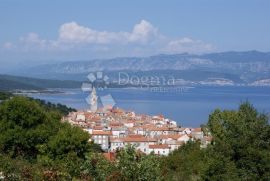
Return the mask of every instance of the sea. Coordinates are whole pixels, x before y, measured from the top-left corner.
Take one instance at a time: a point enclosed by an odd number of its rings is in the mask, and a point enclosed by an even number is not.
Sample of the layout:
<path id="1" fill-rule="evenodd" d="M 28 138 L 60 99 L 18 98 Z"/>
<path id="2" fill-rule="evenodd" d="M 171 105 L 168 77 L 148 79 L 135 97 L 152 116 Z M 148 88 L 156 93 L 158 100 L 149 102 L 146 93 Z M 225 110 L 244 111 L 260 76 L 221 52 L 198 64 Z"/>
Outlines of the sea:
<path id="1" fill-rule="evenodd" d="M 198 87 L 191 87 L 153 88 L 119 88 L 97 89 L 97 96 L 102 97 L 111 96 L 115 102 L 115 106 L 126 110 L 133 111 L 138 114 L 157 115 L 161 114 L 177 122 L 179 126 L 188 127 L 198 127 L 202 124 L 206 124 L 209 116 L 215 109 L 228 110 L 237 109 L 241 103 L 248 101 L 259 111 L 269 115 L 270 111 L 270 87 L 233 86 L 202 86 Z M 41 99 L 55 103 L 60 103 L 77 109 L 78 110 L 86 110 L 90 107 L 86 100 L 89 95 L 89 92 L 84 92 L 80 89 L 57 89 L 58 93 L 35 93 L 29 94 L 30 97 Z"/>

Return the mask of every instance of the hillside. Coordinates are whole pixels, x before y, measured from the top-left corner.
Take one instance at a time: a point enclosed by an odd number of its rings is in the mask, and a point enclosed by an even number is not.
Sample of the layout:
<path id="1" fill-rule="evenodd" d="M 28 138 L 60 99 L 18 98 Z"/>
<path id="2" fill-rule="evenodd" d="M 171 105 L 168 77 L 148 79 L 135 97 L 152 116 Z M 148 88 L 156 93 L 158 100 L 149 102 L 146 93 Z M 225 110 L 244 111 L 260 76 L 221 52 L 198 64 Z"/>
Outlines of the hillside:
<path id="1" fill-rule="evenodd" d="M 66 81 L 58 80 L 41 79 L 25 77 L 18 76 L 4 75 L 0 75 L 0 90 L 5 91 L 10 91 L 18 89 L 21 90 L 44 90 L 48 88 L 78 88 L 81 86 L 81 82 L 75 81 L 74 81 L 64 80 Z"/>

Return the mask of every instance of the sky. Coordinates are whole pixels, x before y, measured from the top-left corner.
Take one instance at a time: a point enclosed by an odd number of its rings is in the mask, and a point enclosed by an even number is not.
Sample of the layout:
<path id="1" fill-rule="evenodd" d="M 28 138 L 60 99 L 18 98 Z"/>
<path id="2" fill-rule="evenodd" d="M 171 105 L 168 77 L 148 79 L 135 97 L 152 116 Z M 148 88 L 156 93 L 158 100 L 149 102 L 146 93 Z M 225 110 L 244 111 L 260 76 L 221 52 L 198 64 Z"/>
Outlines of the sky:
<path id="1" fill-rule="evenodd" d="M 202 54 L 211 52 L 256 50 L 261 51 L 270 51 L 270 0 L 264 0 L 149 0 L 79 0 L 0 0 L 0 62 L 2 66 L 12 64 L 40 63 L 76 60 L 87 60 L 97 58 L 108 58 L 126 56 L 146 56 L 159 54 L 188 53 Z"/>

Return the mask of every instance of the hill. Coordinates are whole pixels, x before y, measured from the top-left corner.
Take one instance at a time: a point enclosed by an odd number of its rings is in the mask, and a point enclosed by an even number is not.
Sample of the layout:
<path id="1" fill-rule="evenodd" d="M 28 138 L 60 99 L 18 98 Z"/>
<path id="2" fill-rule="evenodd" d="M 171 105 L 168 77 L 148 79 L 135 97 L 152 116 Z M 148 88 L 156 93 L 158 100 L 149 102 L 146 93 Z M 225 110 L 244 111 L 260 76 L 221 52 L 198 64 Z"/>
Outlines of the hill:
<path id="1" fill-rule="evenodd" d="M 61 80 L 57 80 L 41 79 L 25 77 L 18 76 L 4 75 L 0 75 L 0 90 L 3 91 L 22 90 L 44 90 L 48 88 L 78 88 L 81 86 L 81 82 L 77 81 Z"/>

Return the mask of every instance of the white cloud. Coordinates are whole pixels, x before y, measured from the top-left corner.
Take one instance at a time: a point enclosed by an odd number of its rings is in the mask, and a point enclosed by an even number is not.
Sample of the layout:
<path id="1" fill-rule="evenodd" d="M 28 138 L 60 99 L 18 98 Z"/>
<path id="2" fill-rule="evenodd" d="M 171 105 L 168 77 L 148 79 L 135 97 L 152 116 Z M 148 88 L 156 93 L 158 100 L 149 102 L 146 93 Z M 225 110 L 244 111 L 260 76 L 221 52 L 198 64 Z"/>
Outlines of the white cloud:
<path id="1" fill-rule="evenodd" d="M 123 44 L 132 43 L 146 43 L 153 38 L 158 36 L 157 28 L 153 27 L 153 25 L 148 22 L 144 20 L 143 19 L 140 23 L 135 25 L 132 32 L 117 32 L 99 31 L 91 28 L 85 27 L 80 25 L 75 22 L 66 23 L 61 26 L 59 30 L 59 41 L 63 42 L 76 43 L 81 43 L 100 44 L 104 44 L 119 43 Z"/>
<path id="2" fill-rule="evenodd" d="M 132 33 L 130 33 L 128 37 L 130 42 L 138 42 L 145 43 L 151 39 L 152 38 L 158 37 L 158 29 L 153 26 L 153 25 L 148 22 L 144 20 L 143 19 L 140 23 L 135 25 L 133 29 Z"/>
<path id="3" fill-rule="evenodd" d="M 206 43 L 200 40 L 195 40 L 191 38 L 185 37 L 183 38 L 169 41 L 167 45 L 164 49 L 165 52 L 172 53 L 182 53 L 186 52 L 193 53 L 199 53 L 212 51 L 214 49 L 213 45 Z"/>
<path id="4" fill-rule="evenodd" d="M 52 51 L 56 52 L 67 51 L 84 51 L 103 54 L 105 50 L 108 54 L 121 56 L 132 55 L 147 55 L 161 53 L 179 53 L 183 52 L 198 53 L 205 52 L 213 50 L 213 46 L 202 41 L 189 38 L 184 38 L 172 39 L 159 32 L 158 28 L 154 26 L 149 22 L 145 20 L 141 20 L 138 24 L 135 24 L 131 31 L 121 31 L 117 32 L 107 31 L 101 31 L 88 27 L 80 25 L 75 22 L 68 22 L 60 26 L 58 33 L 58 39 L 52 40 L 41 38 L 37 33 L 32 33 L 20 38 L 18 42 L 8 42 L 3 45 L 4 49 L 14 49 L 25 52 L 36 51 Z"/>
<path id="5" fill-rule="evenodd" d="M 75 22 L 70 22 L 72 23 L 66 23 L 61 26 L 59 30 L 59 39 L 61 42 L 78 43 L 108 43 L 113 35 L 115 33 L 109 33 L 105 31 L 101 32 L 94 30 L 90 28 L 84 27 L 79 25 Z"/>

